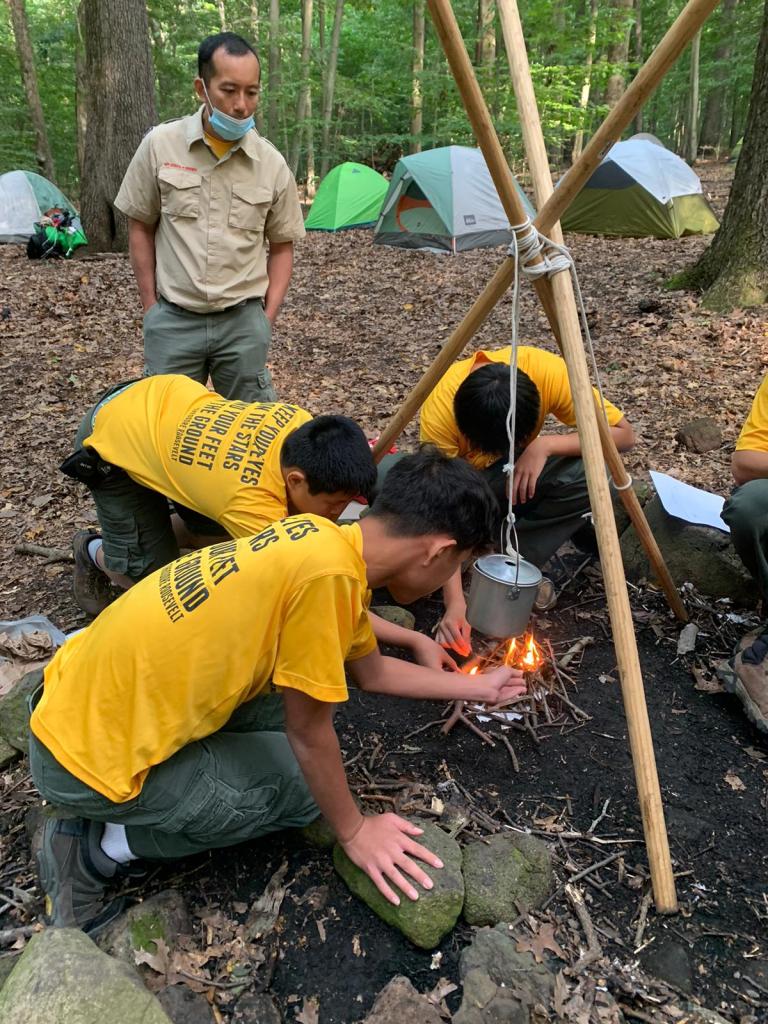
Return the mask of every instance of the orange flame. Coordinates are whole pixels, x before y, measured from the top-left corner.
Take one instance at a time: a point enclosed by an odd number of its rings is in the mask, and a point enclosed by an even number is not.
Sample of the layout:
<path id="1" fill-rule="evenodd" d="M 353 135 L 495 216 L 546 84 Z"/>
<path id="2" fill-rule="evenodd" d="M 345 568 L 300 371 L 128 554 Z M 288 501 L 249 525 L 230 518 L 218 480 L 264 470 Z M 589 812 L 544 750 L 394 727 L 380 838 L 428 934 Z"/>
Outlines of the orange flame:
<path id="1" fill-rule="evenodd" d="M 545 661 L 542 650 L 535 640 L 532 633 L 529 633 L 518 642 L 516 638 L 511 638 L 504 661 L 505 665 L 518 668 L 528 672 L 535 672 Z"/>
<path id="2" fill-rule="evenodd" d="M 478 671 L 478 667 L 477 665 L 470 669 L 468 674 L 473 677 Z"/>

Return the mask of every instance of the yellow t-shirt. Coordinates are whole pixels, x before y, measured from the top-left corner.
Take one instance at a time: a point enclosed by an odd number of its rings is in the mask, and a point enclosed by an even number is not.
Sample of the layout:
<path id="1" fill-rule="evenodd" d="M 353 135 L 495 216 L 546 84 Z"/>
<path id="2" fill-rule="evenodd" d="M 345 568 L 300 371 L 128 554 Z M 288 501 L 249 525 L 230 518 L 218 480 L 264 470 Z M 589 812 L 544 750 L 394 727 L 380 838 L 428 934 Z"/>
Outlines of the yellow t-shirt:
<path id="1" fill-rule="evenodd" d="M 450 457 L 461 456 L 479 469 L 484 469 L 497 460 L 498 456 L 471 449 L 468 441 L 458 430 L 454 413 L 454 397 L 459 387 L 476 366 L 492 362 L 510 364 L 511 346 L 497 350 L 481 350 L 471 357 L 457 362 L 446 372 L 424 403 L 420 416 L 420 440 L 424 443 L 432 443 Z M 551 414 L 564 425 L 575 427 L 576 419 L 566 366 L 563 359 L 547 351 L 530 346 L 520 346 L 518 350 L 518 365 L 530 378 L 537 387 L 540 397 L 540 412 L 533 437 L 539 434 L 547 415 Z M 623 417 L 624 413 L 606 400 L 605 405 L 609 424 L 614 427 Z"/>
<path id="2" fill-rule="evenodd" d="M 234 141 L 222 140 L 204 131 L 204 140 L 216 157 L 220 160 L 230 151 L 234 145 Z"/>
<path id="3" fill-rule="evenodd" d="M 157 375 L 138 381 L 108 400 L 96 412 L 91 433 L 83 444 L 94 449 L 107 461 L 125 470 L 133 480 L 218 522 L 231 536 L 240 537 L 255 533 L 288 514 L 286 492 L 280 465 L 280 453 L 286 437 L 313 417 L 300 407 L 279 403 L 249 403 L 227 400 L 184 375 Z"/>
<path id="4" fill-rule="evenodd" d="M 184 556 L 138 583 L 104 611 L 89 627 L 66 642 L 45 669 L 43 695 L 30 720 L 33 733 L 71 774 L 115 803 L 136 797 L 150 768 L 166 760 L 182 747 L 221 729 L 238 706 L 260 694 L 272 679 L 275 686 L 297 689 L 322 702 L 338 702 L 348 699 L 343 662 L 363 657 L 377 648 L 367 611 L 370 600 L 359 525 L 339 527 L 320 516 L 293 516 L 268 527 L 258 535 L 216 545 Z"/>
<path id="5" fill-rule="evenodd" d="M 762 452 L 768 452 L 768 374 L 763 380 L 756 394 L 748 416 L 745 422 L 736 444 L 736 451 L 746 450 Z"/>

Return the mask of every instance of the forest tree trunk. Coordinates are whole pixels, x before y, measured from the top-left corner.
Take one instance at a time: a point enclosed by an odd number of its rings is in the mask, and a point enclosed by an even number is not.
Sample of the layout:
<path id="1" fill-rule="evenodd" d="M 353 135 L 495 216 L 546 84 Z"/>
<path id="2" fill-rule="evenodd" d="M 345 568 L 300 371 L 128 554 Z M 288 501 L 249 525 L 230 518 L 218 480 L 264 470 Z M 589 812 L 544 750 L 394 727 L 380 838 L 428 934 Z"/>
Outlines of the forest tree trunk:
<path id="1" fill-rule="evenodd" d="M 250 16 L 248 20 L 248 34 L 250 35 L 251 41 L 259 56 L 260 72 L 260 84 L 263 90 L 263 66 L 260 45 L 260 38 L 261 22 L 259 6 L 259 0 L 251 0 L 250 7 Z M 264 133 L 264 116 L 262 103 L 260 100 L 255 113 L 255 118 L 256 128 L 260 135 Z"/>
<path id="2" fill-rule="evenodd" d="M 496 46 L 495 19 L 495 0 L 477 0 L 477 29 L 475 63 L 478 68 L 492 68 L 495 62 Z"/>
<path id="3" fill-rule="evenodd" d="M 643 34 L 642 0 L 635 0 L 634 46 L 634 57 L 638 71 L 644 63 Z M 640 133 L 644 131 L 644 109 L 641 105 L 636 115 L 634 121 L 634 129 L 635 133 Z"/>
<path id="4" fill-rule="evenodd" d="M 293 175 L 297 174 L 301 150 L 301 144 L 310 103 L 310 78 L 311 44 L 313 9 L 313 0 L 302 0 L 301 12 L 302 20 L 302 45 L 300 63 L 300 82 L 296 113 L 296 126 L 291 144 L 289 162 Z"/>
<path id="5" fill-rule="evenodd" d="M 686 129 L 686 159 L 691 165 L 695 161 L 698 151 L 699 84 L 701 29 L 695 35 L 691 43 L 688 109 Z"/>
<path id="6" fill-rule="evenodd" d="M 280 56 L 280 43 L 279 39 L 280 19 L 280 0 L 270 0 L 269 11 L 269 47 L 268 70 L 268 99 L 267 132 L 268 136 L 273 143 L 277 140 L 279 129 Z"/>
<path id="7" fill-rule="evenodd" d="M 625 89 L 626 69 L 628 58 L 631 27 L 631 20 L 630 13 L 633 8 L 634 0 L 612 0 L 611 6 L 614 13 L 614 38 L 607 52 L 608 62 L 615 67 L 607 81 L 605 93 L 605 101 L 608 107 L 612 109 L 621 97 Z"/>
<path id="8" fill-rule="evenodd" d="M 52 181 L 56 178 L 53 158 L 45 123 L 39 91 L 25 5 L 24 0 L 7 0 L 10 12 L 12 26 L 25 94 L 35 135 L 36 159 L 38 167 L 43 175 Z"/>
<path id="9" fill-rule="evenodd" d="M 738 0 L 724 0 L 721 11 L 720 42 L 715 51 L 714 82 L 705 99 L 699 143 L 701 149 L 707 148 L 719 156 L 723 139 L 724 101 L 727 83 L 730 75 L 730 62 L 732 54 L 732 37 L 735 24 L 735 11 Z"/>
<path id="10" fill-rule="evenodd" d="M 335 90 L 335 82 L 343 15 L 344 0 L 336 0 L 330 46 L 326 69 L 325 82 L 323 94 L 321 158 L 320 178 L 324 178 L 329 169 L 331 157 L 330 148 L 330 140 L 331 122 Z"/>
<path id="11" fill-rule="evenodd" d="M 423 101 L 421 77 L 424 66 L 425 32 L 425 0 L 414 0 L 413 7 L 413 43 L 412 66 L 410 145 L 409 149 L 410 153 L 417 153 L 422 151 L 423 115 Z"/>
<path id="12" fill-rule="evenodd" d="M 82 181 L 85 168 L 85 142 L 87 126 L 87 108 L 88 100 L 87 91 L 86 68 L 85 33 L 83 22 L 83 11 L 81 3 L 76 9 L 76 50 L 75 55 L 76 149 L 79 181 Z"/>
<path id="13" fill-rule="evenodd" d="M 217 0 L 218 10 L 219 14 L 220 28 L 221 32 L 227 31 L 227 17 L 225 7 L 225 0 Z"/>
<path id="14" fill-rule="evenodd" d="M 83 224 L 92 251 L 123 251 L 127 246 L 127 220 L 112 206 L 128 165 L 140 141 L 156 120 L 154 81 L 146 3 L 142 0 L 123 0 L 104 3 L 100 0 L 81 0 L 83 29 L 86 46 L 85 84 L 87 89 L 86 128 L 83 177 L 81 183 L 81 211 Z"/>
<path id="15" fill-rule="evenodd" d="M 589 19 L 588 24 L 586 46 L 584 77 L 580 94 L 579 107 L 582 123 L 585 118 L 590 94 L 592 69 L 596 41 L 598 0 L 590 0 Z M 575 133 L 572 151 L 572 159 L 574 163 L 582 153 L 585 131 L 583 127 Z"/>
<path id="16" fill-rule="evenodd" d="M 693 287 L 704 291 L 703 305 L 708 308 L 722 310 L 763 304 L 768 298 L 768 147 L 764 144 L 768 135 L 768 0 L 766 0 L 743 142 L 727 207 L 720 227 L 707 251 L 692 269 L 680 276 L 676 283 L 685 287 Z"/>

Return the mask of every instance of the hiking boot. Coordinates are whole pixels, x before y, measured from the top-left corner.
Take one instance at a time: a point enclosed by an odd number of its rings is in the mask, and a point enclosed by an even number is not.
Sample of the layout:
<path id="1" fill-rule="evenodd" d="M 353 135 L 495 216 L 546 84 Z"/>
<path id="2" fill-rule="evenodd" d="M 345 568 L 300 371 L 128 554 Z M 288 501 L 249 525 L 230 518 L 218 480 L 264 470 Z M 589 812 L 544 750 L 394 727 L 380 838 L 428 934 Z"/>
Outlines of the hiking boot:
<path id="1" fill-rule="evenodd" d="M 32 843 L 36 856 L 41 887 L 45 895 L 46 922 L 55 927 L 76 927 L 94 935 L 123 911 L 123 899 L 107 901 L 105 895 L 108 884 L 128 873 L 123 867 L 104 853 L 99 843 L 104 829 L 103 823 L 77 818 L 65 819 L 48 819 L 43 826 L 40 838 Z"/>
<path id="2" fill-rule="evenodd" d="M 83 611 L 94 617 L 110 604 L 114 597 L 109 579 L 93 562 L 88 553 L 88 544 L 100 536 L 96 531 L 80 530 L 74 535 L 73 542 L 74 570 L 73 575 L 73 590 L 75 601 Z"/>
<path id="3" fill-rule="evenodd" d="M 730 659 L 717 667 L 716 673 L 727 691 L 736 695 L 743 704 L 746 714 L 759 731 L 768 734 L 768 632 L 754 639 L 751 645 L 743 648 Z"/>

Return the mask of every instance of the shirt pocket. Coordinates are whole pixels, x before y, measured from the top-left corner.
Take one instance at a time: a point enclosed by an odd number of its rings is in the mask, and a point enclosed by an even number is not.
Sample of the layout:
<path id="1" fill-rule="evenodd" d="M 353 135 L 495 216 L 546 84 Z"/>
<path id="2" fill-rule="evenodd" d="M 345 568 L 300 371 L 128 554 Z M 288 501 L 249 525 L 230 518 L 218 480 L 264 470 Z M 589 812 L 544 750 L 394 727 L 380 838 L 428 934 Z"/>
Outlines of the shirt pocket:
<path id="1" fill-rule="evenodd" d="M 273 193 L 271 189 L 261 186 L 233 183 L 232 190 L 229 223 L 231 228 L 249 231 L 263 231 L 266 218 L 273 201 Z"/>
<path id="2" fill-rule="evenodd" d="M 161 208 L 163 213 L 173 216 L 192 218 L 197 218 L 199 214 L 201 185 L 201 175 L 192 172 L 174 168 L 162 167 L 158 173 L 161 196 Z"/>

